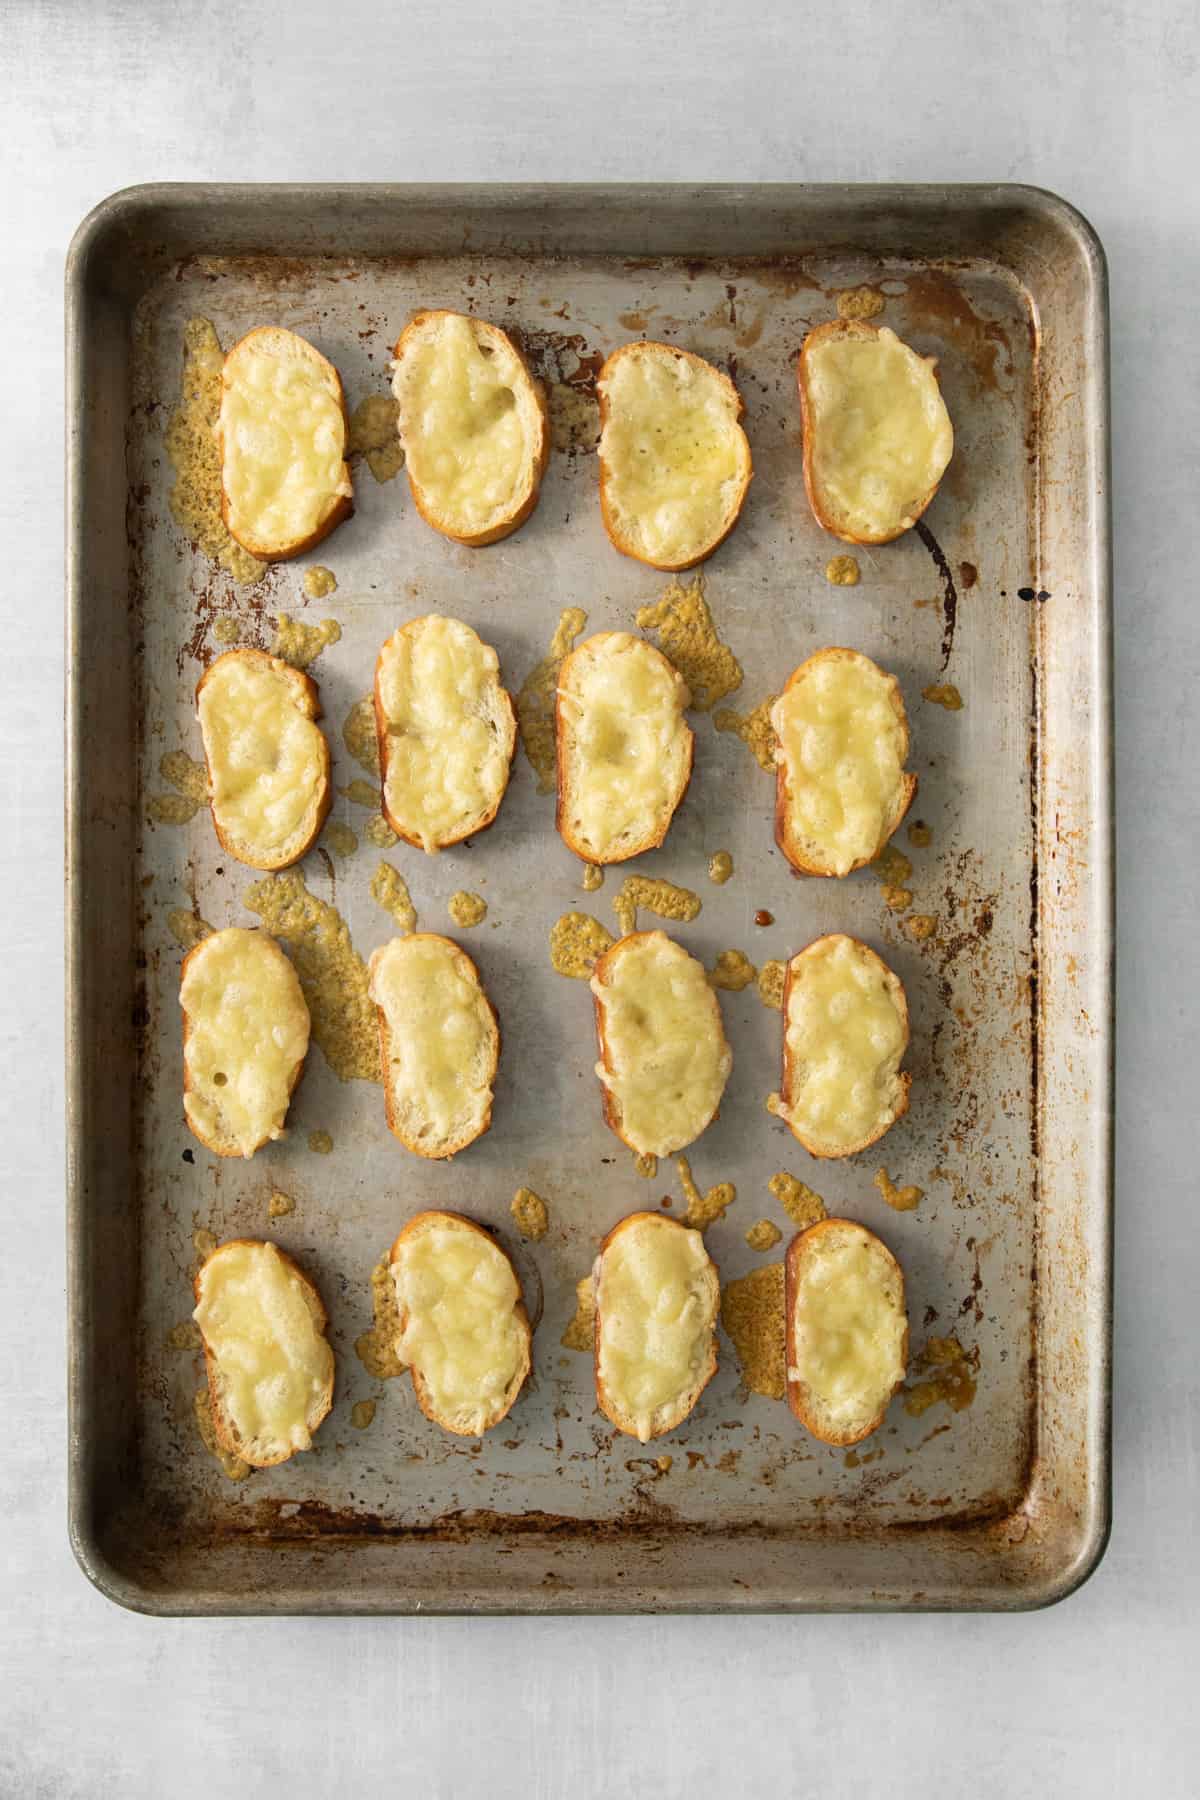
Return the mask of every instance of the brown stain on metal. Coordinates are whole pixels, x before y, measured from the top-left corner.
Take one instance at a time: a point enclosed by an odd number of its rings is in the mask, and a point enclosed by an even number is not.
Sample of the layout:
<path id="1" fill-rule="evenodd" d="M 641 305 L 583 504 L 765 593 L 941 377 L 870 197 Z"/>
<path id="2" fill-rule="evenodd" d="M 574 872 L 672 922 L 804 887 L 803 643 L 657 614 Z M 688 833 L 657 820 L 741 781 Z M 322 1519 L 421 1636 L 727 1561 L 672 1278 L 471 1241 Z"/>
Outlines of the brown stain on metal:
<path id="1" fill-rule="evenodd" d="M 998 322 L 982 319 L 970 303 L 958 282 L 947 271 L 929 268 L 909 274 L 906 279 L 906 299 L 916 315 L 915 328 L 939 334 L 963 356 L 982 388 L 988 391 L 997 391 L 1014 377 L 1014 356 L 1009 334 Z"/>
<path id="2" fill-rule="evenodd" d="M 942 601 L 943 627 L 940 670 L 945 671 L 948 666 L 953 647 L 957 619 L 958 597 L 954 576 L 947 559 L 934 535 L 923 519 L 919 519 L 914 526 L 915 532 L 929 552 L 942 583 Z"/>

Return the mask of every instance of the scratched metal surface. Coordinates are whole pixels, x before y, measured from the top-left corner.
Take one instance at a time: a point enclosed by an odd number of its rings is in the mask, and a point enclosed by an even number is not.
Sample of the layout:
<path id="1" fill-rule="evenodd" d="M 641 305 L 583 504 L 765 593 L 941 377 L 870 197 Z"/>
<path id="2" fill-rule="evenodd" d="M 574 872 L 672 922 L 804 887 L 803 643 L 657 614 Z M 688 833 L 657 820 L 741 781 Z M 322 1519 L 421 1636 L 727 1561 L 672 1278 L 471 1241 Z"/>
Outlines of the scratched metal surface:
<path id="1" fill-rule="evenodd" d="M 1051 1162 L 1037 1156 L 1050 990 L 1070 1003 L 1044 877 L 1045 633 L 1100 597 L 1048 537 L 1047 453 L 1056 450 L 1056 481 L 1082 480 L 1082 433 L 1047 433 L 1046 317 L 1002 257 L 948 259 L 852 246 L 776 257 L 699 257 L 411 247 L 405 256 L 338 254 L 334 211 L 325 255 L 220 254 L 217 240 L 152 272 L 134 312 L 127 417 L 128 601 L 137 622 L 138 808 L 128 821 L 139 971 L 133 1223 L 139 1279 L 126 1321 L 136 1347 L 134 1489 L 108 1504 L 158 1546 L 140 1576 L 159 1604 L 188 1608 L 622 1604 L 618 1563 L 658 1558 L 629 1573 L 632 1605 L 979 1603 L 989 1550 L 1009 1552 L 1029 1534 L 1046 1433 L 1047 1321 L 1034 1321 Z M 167 913 L 192 905 L 214 926 L 257 923 L 243 899 L 256 876 L 221 853 L 206 808 L 179 826 L 149 817 L 164 753 L 201 754 L 192 698 L 222 615 L 239 620 L 243 641 L 269 644 L 277 614 L 339 621 L 342 637 L 315 662 L 339 789 L 363 774 L 343 744 L 341 722 L 370 684 L 375 651 L 398 623 L 430 609 L 461 616 L 496 646 L 512 691 L 544 653 L 563 606 L 584 607 L 588 630 L 627 628 L 668 579 L 616 554 L 602 531 L 590 450 L 556 451 L 533 519 L 499 547 L 454 547 L 417 517 L 403 474 L 383 485 L 356 463 L 356 516 L 309 556 L 242 590 L 183 540 L 170 516 L 164 431 L 179 389 L 183 325 L 209 318 L 224 345 L 266 320 L 304 332 L 340 369 L 350 406 L 385 389 L 390 344 L 418 305 L 471 310 L 520 332 L 538 374 L 585 392 L 594 361 L 630 336 L 655 335 L 699 351 L 736 375 L 756 474 L 739 528 L 704 568 L 707 602 L 746 679 L 725 704 L 747 712 L 822 644 L 851 644 L 898 674 L 908 708 L 927 848 L 896 838 L 913 863 L 909 916 L 892 914 L 870 869 L 839 883 L 794 880 L 771 838 L 772 782 L 737 739 L 697 713 L 694 779 L 663 849 L 627 867 L 694 888 L 704 905 L 694 924 L 666 926 L 708 964 L 724 948 L 782 960 L 825 930 L 849 930 L 878 948 L 904 979 L 912 1015 L 912 1109 L 877 1148 L 841 1164 L 815 1163 L 763 1107 L 778 1078 L 780 1019 L 751 989 L 720 997 L 735 1061 L 720 1118 L 689 1153 L 699 1187 L 733 1180 L 738 1200 L 706 1236 L 725 1283 L 782 1253 L 791 1226 L 766 1184 L 787 1169 L 887 1239 L 905 1268 L 913 1346 L 953 1333 L 978 1362 L 974 1405 L 911 1416 L 899 1399 L 858 1458 L 816 1444 L 780 1403 L 747 1393 L 723 1333 L 719 1374 L 681 1430 L 646 1448 L 613 1433 L 594 1408 L 590 1359 L 559 1344 L 599 1239 L 626 1211 L 683 1195 L 672 1163 L 647 1182 L 600 1118 L 588 987 L 553 973 L 546 939 L 561 912 L 584 909 L 610 926 L 620 870 L 587 895 L 522 751 L 496 827 L 433 859 L 402 845 L 379 852 L 362 835 L 369 814 L 339 793 L 331 818 L 359 836 L 349 857 L 320 844 L 300 869 L 311 893 L 337 907 L 364 959 L 393 929 L 367 889 L 381 856 L 405 874 L 423 928 L 450 932 L 474 955 L 505 1034 L 491 1133 L 448 1165 L 422 1163 L 388 1135 L 378 1086 L 338 1080 L 315 1045 L 282 1141 L 243 1164 L 213 1158 L 187 1134 L 180 1115 L 179 958 Z M 867 282 L 886 295 L 881 320 L 938 361 L 957 451 L 922 534 L 858 554 L 860 586 L 830 586 L 825 562 L 844 548 L 816 528 L 803 493 L 793 359 L 807 328 L 835 314 L 837 292 Z M 495 1227 L 515 1256 L 537 1323 L 533 1381 L 507 1422 L 477 1443 L 454 1439 L 421 1417 L 407 1380 L 374 1381 L 353 1350 L 371 1320 L 369 1273 L 406 1218 L 423 1206 L 453 1206 Z M 194 1231 L 275 1238 L 310 1270 L 327 1301 L 338 1368 L 335 1404 L 312 1453 L 234 1485 L 200 1444 L 192 1411 L 202 1363 L 169 1337 L 190 1312 Z M 1042 1559 L 999 1578 L 1015 1603 L 1058 1577 L 1070 1534 L 1054 1512 Z M 545 1196 L 552 1221 L 544 1242 L 522 1246 L 508 1209 L 519 1184 Z M 918 1545 L 956 1536 L 974 1559 L 961 1581 L 920 1571 Z M 1086 740 L 1070 791 L 1084 840 L 1094 827 L 1097 763 Z M 916 1212 L 891 1212 L 870 1179 L 879 1166 L 926 1191 Z M 445 903 L 461 887 L 487 898 L 486 923 L 459 933 Z M 502 1570 L 533 1539 L 557 1542 L 567 1565 Z M 1081 1406 L 1104 1350 L 1093 1319 L 1075 1379 Z M 755 1255 L 744 1232 L 765 1216 L 786 1233 L 777 1253 Z M 337 593 L 307 602 L 301 577 L 313 562 L 336 572 Z M 714 850 L 733 853 L 735 879 L 715 887 L 705 870 Z M 919 945 L 902 928 L 912 913 L 936 915 L 936 935 Z M 957 713 L 922 698 L 940 681 L 962 693 Z M 290 1216 L 267 1218 L 272 1188 L 295 1199 Z M 361 1400 L 378 1402 L 367 1430 L 350 1419 Z M 700 1585 L 681 1551 L 703 1544 Z M 331 1155 L 307 1148 L 316 1130 L 333 1137 Z M 261 1555 L 288 1548 L 288 1577 Z M 1093 1472 L 1095 1433 L 1074 1454 Z M 406 1547 L 384 1569 L 379 1543 Z M 1071 1338 L 1070 1307 L 1049 1328 Z"/>

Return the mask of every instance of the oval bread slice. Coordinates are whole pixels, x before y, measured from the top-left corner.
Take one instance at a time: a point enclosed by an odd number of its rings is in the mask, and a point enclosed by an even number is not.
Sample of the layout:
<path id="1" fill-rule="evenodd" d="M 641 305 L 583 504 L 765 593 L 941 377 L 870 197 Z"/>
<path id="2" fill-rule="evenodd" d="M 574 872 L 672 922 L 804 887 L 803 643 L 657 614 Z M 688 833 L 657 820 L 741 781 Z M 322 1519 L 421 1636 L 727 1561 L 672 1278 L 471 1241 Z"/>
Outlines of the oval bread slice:
<path id="1" fill-rule="evenodd" d="M 860 321 L 836 320 L 817 327 L 806 336 L 798 364 L 805 485 L 813 513 L 821 527 L 852 544 L 887 543 L 912 527 L 932 500 L 953 452 L 953 430 L 936 375 L 936 359 L 919 355 L 887 328 Z"/>
<path id="2" fill-rule="evenodd" d="M 316 1287 L 291 1257 L 270 1242 L 240 1239 L 224 1242 L 206 1259 L 193 1283 L 197 1302 L 193 1315 L 202 1335 L 214 1426 L 221 1447 L 255 1467 L 274 1466 L 311 1447 L 312 1435 L 331 1409 L 334 1380 L 334 1354 L 326 1336 L 327 1313 Z"/>
<path id="3" fill-rule="evenodd" d="M 417 313 L 396 344 L 392 387 L 399 407 L 398 426 L 414 501 L 424 519 L 444 535 L 470 546 L 488 545 L 509 535 L 525 521 L 536 504 L 549 453 L 549 425 L 543 392 L 514 341 L 499 326 L 452 311 L 436 310 Z"/>
<path id="4" fill-rule="evenodd" d="M 396 1238 L 389 1256 L 400 1328 L 396 1346 L 399 1359 L 409 1366 L 417 1403 L 427 1418 L 456 1435 L 476 1436 L 490 1429 L 508 1415 L 523 1386 L 531 1367 L 531 1330 L 517 1275 L 509 1257 L 487 1232 L 460 1214 L 426 1210 L 416 1215 Z"/>
<path id="5" fill-rule="evenodd" d="M 731 532 L 741 512 L 752 475 L 750 444 L 739 422 L 744 408 L 739 392 L 727 376 L 699 356 L 672 345 L 644 341 L 627 344 L 608 357 L 597 380 L 601 425 L 599 445 L 600 497 L 604 523 L 611 541 L 620 552 L 664 571 L 682 571 L 707 558 Z"/>
<path id="6" fill-rule="evenodd" d="M 695 738 L 683 715 L 691 693 L 676 669 L 652 644 L 624 632 L 607 632 L 589 638 L 566 657 L 559 671 L 556 706 L 557 828 L 567 846 L 584 860 L 598 865 L 623 861 L 662 843 L 689 783 Z"/>
<path id="7" fill-rule="evenodd" d="M 250 1157 L 265 1143 L 282 1137 L 290 1098 L 302 1071 L 309 1043 L 310 1018 L 296 971 L 275 940 L 264 931 L 233 927 L 213 933 L 191 949 L 182 963 L 180 997 L 183 1016 L 184 1110 L 190 1131 L 216 1155 Z"/>
<path id="8" fill-rule="evenodd" d="M 719 1277 L 700 1232 L 655 1213 L 639 1212 L 626 1217 L 604 1239 L 594 1269 L 595 1308 L 594 1321 L 595 1392 L 600 1409 L 617 1429 L 644 1442 L 674 1429 L 688 1416 L 717 1368 L 716 1324 L 720 1305 Z"/>
<path id="9" fill-rule="evenodd" d="M 436 934 L 420 933 L 394 939 L 373 953 L 369 965 L 369 993 L 378 1010 L 388 1128 L 412 1152 L 435 1161 L 453 1156 L 489 1129 L 500 1045 L 499 1026 L 472 959 L 451 940 Z"/>
<path id="10" fill-rule="evenodd" d="M 909 726 L 898 681 L 862 653 L 834 646 L 815 653 L 794 671 L 769 714 L 777 738 L 775 840 L 793 867 L 804 874 L 842 877 L 874 859 L 888 842 L 909 808 L 917 790 L 917 776 L 904 770 L 909 748 Z"/>
<path id="11" fill-rule="evenodd" d="M 790 960 L 785 979 L 782 1011 L 784 1038 L 779 1114 L 811 1155 L 829 1160 L 853 1155 L 878 1140 L 907 1109 L 911 1077 L 898 1069 L 909 1041 L 907 1000 L 901 980 L 871 948 L 849 935 L 833 934 L 818 938 Z"/>
<path id="12" fill-rule="evenodd" d="M 315 546 L 353 512 L 352 481 L 345 458 L 348 426 L 342 383 L 336 369 L 305 339 L 282 327 L 259 327 L 245 336 L 228 352 L 223 365 L 221 402 L 216 430 L 221 460 L 222 514 L 229 533 L 253 556 L 267 561 L 288 560 Z"/>
<path id="13" fill-rule="evenodd" d="M 605 1123 L 638 1155 L 668 1156 L 692 1143 L 716 1117 L 733 1060 L 724 1032 L 719 1002 L 702 964 L 661 930 L 628 934 L 597 959 L 591 981 L 601 1059 L 595 1068 L 602 1087 Z"/>
<path id="14" fill-rule="evenodd" d="M 516 741 L 516 718 L 510 695 L 501 684 L 498 655 L 467 624 L 434 613 L 406 623 L 385 643 L 377 658 L 374 689 L 384 816 L 398 836 L 430 853 L 459 842 L 492 824 L 507 787 Z"/>
<path id="15" fill-rule="evenodd" d="M 843 1218 L 826 1218 L 794 1237 L 785 1257 L 787 1397 L 792 1412 L 816 1438 L 834 1446 L 852 1446 L 881 1426 L 892 1398 L 905 1379 L 909 1338 L 903 1274 L 892 1252 L 867 1228 Z"/>
<path id="16" fill-rule="evenodd" d="M 237 648 L 216 659 L 201 678 L 195 693 L 208 775 L 210 806 L 218 841 L 231 856 L 254 869 L 269 871 L 284 869 L 304 856 L 319 836 L 331 806 L 330 753 L 324 734 L 315 721 L 322 716 L 317 685 L 309 675 L 258 649 Z"/>

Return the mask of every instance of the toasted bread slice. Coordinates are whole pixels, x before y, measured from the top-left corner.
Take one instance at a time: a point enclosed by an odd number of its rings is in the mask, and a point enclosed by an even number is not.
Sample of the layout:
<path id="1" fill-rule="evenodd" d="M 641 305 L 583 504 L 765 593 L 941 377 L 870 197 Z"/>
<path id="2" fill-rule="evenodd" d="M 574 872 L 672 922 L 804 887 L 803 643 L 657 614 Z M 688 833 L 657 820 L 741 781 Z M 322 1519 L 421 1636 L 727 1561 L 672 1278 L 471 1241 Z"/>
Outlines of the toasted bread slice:
<path id="1" fill-rule="evenodd" d="M 331 1409 L 334 1383 L 334 1354 L 326 1336 L 327 1312 L 314 1284 L 290 1256 L 267 1241 L 236 1239 L 223 1243 L 207 1257 L 193 1283 L 197 1304 L 193 1316 L 202 1334 L 214 1429 L 224 1450 L 256 1467 L 274 1466 L 311 1447 L 312 1435 Z"/>
<path id="2" fill-rule="evenodd" d="M 445 535 L 468 546 L 483 546 L 506 538 L 527 519 L 536 504 L 549 453 L 550 433 L 544 394 L 515 342 L 500 328 L 483 320 L 444 309 L 416 313 L 396 343 L 392 387 L 399 408 L 398 427 L 414 502 L 426 522 Z"/>
<path id="3" fill-rule="evenodd" d="M 827 1160 L 854 1155 L 880 1139 L 907 1109 L 911 1077 L 899 1068 L 909 1041 L 907 1000 L 900 979 L 870 947 L 845 934 L 832 934 L 816 939 L 788 962 L 783 995 L 783 1068 L 779 1114 L 811 1155 Z"/>
<path id="4" fill-rule="evenodd" d="M 716 1324 L 720 1307 L 719 1273 L 707 1252 L 702 1233 L 656 1213 L 638 1212 L 623 1219 L 604 1239 L 594 1267 L 594 1332 L 595 1388 L 599 1408 L 617 1429 L 643 1442 L 675 1429 L 689 1415 L 717 1368 Z"/>
<path id="5" fill-rule="evenodd" d="M 300 860 L 314 844 L 328 816 L 332 799 L 329 744 L 316 722 L 322 715 L 317 685 L 309 675 L 258 649 L 238 648 L 214 660 L 197 685 L 196 701 L 208 774 L 210 805 L 216 834 L 223 849 L 245 865 L 263 871 L 278 871 Z"/>
<path id="6" fill-rule="evenodd" d="M 795 869 L 806 874 L 842 877 L 874 859 L 892 836 L 910 806 L 917 790 L 917 777 L 903 768 L 909 749 L 909 729 L 899 682 L 863 654 L 834 646 L 817 652 L 794 670 L 780 696 L 769 709 L 776 740 L 775 841 Z"/>
<path id="7" fill-rule="evenodd" d="M 717 1114 L 732 1065 L 732 1053 L 725 1037 L 719 1002 L 702 964 L 660 930 L 631 933 L 616 942 L 596 960 L 591 982 L 601 1060 L 595 1068 L 602 1087 L 605 1122 L 637 1155 L 667 1156 L 687 1146 L 707 1128 Z"/>
<path id="8" fill-rule="evenodd" d="M 682 571 L 708 558 L 732 530 L 740 514 L 752 475 L 750 446 L 739 421 L 744 409 L 739 393 L 727 376 L 697 355 L 672 345 L 643 341 L 625 345 L 608 357 L 597 380 L 601 425 L 599 445 L 600 498 L 604 523 L 612 543 L 623 553 L 663 571 Z"/>
<path id="9" fill-rule="evenodd" d="M 234 927 L 212 933 L 189 951 L 182 964 L 180 998 L 183 1015 L 184 1111 L 187 1124 L 198 1140 L 219 1156 L 249 1158 L 265 1143 L 282 1137 L 290 1098 L 302 1072 L 309 1042 L 310 1017 L 296 971 L 275 940 L 264 931 Z"/>
<path id="10" fill-rule="evenodd" d="M 585 861 L 598 865 L 621 862 L 662 843 L 689 783 L 695 738 L 683 715 L 691 696 L 686 684 L 669 661 L 647 641 L 622 632 L 604 632 L 589 638 L 566 657 L 559 670 L 556 706 L 557 828 L 567 846 Z"/>
<path id="11" fill-rule="evenodd" d="M 868 1228 L 835 1216 L 816 1223 L 793 1238 L 785 1258 L 787 1397 L 792 1412 L 816 1438 L 834 1446 L 853 1446 L 882 1425 L 890 1401 L 905 1379 L 909 1338 L 903 1272 L 891 1251 Z"/>
<path id="12" fill-rule="evenodd" d="M 399 1325 L 396 1354 L 409 1367 L 417 1403 L 427 1418 L 456 1435 L 478 1436 L 506 1417 L 522 1389 L 531 1368 L 531 1329 L 518 1278 L 510 1258 L 489 1233 L 458 1213 L 430 1210 L 415 1215 L 396 1238 L 389 1259 L 396 1296 Z"/>
<path id="13" fill-rule="evenodd" d="M 877 544 L 891 541 L 913 526 L 931 502 L 953 452 L 953 430 L 936 375 L 936 359 L 921 357 L 885 326 L 840 319 L 817 326 L 806 337 L 798 363 L 805 485 L 814 516 L 822 527 L 850 544 Z"/>
<path id="14" fill-rule="evenodd" d="M 398 836 L 430 853 L 460 842 L 493 823 L 506 790 L 516 743 L 516 719 L 511 697 L 501 683 L 498 656 L 467 624 L 433 613 L 406 623 L 383 645 L 376 663 L 374 697 L 385 818 Z"/>
<path id="15" fill-rule="evenodd" d="M 254 557 L 268 561 L 288 560 L 314 547 L 353 511 L 353 488 L 346 455 L 348 424 L 341 379 L 332 365 L 308 341 L 281 327 L 260 327 L 245 335 L 229 352 L 223 364 L 221 401 L 216 430 L 221 459 L 222 515 L 229 533 Z"/>
<path id="16" fill-rule="evenodd" d="M 430 1160 L 450 1158 L 489 1129 L 500 1042 L 498 1023 L 472 959 L 452 941 L 438 934 L 417 933 L 394 939 L 373 953 L 369 965 L 369 992 L 379 1016 L 386 1112 L 389 1129 L 409 1150 Z"/>

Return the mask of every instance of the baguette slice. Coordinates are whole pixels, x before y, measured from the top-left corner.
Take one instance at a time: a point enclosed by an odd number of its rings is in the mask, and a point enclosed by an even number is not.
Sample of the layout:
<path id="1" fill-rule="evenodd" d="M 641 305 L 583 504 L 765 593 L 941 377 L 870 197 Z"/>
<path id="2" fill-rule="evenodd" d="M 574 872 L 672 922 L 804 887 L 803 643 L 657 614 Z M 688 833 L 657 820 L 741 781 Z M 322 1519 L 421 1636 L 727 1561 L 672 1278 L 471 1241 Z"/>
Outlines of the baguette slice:
<path id="1" fill-rule="evenodd" d="M 396 343 L 392 387 L 399 407 L 398 426 L 414 501 L 424 519 L 444 535 L 471 547 L 500 541 L 518 528 L 534 510 L 548 459 L 550 434 L 544 394 L 515 342 L 498 326 L 450 310 L 417 312 Z"/>
<path id="2" fill-rule="evenodd" d="M 933 498 L 953 451 L 953 430 L 936 375 L 936 358 L 920 356 L 886 327 L 860 321 L 838 320 L 819 325 L 806 336 L 798 363 L 805 484 L 813 514 L 822 527 L 850 544 L 877 544 L 893 540 L 916 523 Z"/>
<path id="3" fill-rule="evenodd" d="M 329 744 L 316 722 L 322 715 L 317 684 L 309 675 L 258 649 L 238 648 L 214 660 L 197 685 L 196 699 L 208 776 L 210 804 L 216 834 L 223 849 L 245 865 L 259 870 L 278 871 L 300 860 L 314 844 L 328 816 L 332 799 Z"/>
<path id="4" fill-rule="evenodd" d="M 898 681 L 860 652 L 834 646 L 814 653 L 792 673 L 783 692 L 769 710 L 777 741 L 775 839 L 790 864 L 801 873 L 842 877 L 874 859 L 894 833 L 914 799 L 918 778 L 904 769 L 909 749 L 908 721 Z"/>
<path id="5" fill-rule="evenodd" d="M 237 1239 L 221 1244 L 205 1261 L 195 1279 L 195 1320 L 201 1330 L 215 1433 L 223 1448 L 255 1467 L 274 1466 L 311 1447 L 312 1435 L 331 1409 L 334 1383 L 334 1354 L 326 1336 L 327 1313 L 316 1287 L 293 1259 L 271 1242 Z"/>
<path id="6" fill-rule="evenodd" d="M 559 671 L 556 707 L 557 829 L 568 847 L 583 860 L 598 865 L 620 862 L 662 844 L 690 780 L 695 738 L 683 715 L 691 697 L 686 684 L 670 662 L 649 642 L 622 632 L 604 632 L 589 638 L 566 657 Z"/>
<path id="7" fill-rule="evenodd" d="M 909 1041 L 908 1007 L 900 977 L 867 945 L 845 934 L 831 934 L 815 940 L 788 962 L 783 994 L 783 1068 L 779 1115 L 812 1156 L 832 1160 L 856 1154 L 881 1138 L 907 1109 L 912 1077 L 898 1069 Z"/>
<path id="8" fill-rule="evenodd" d="M 717 1368 L 716 1324 L 720 1306 L 719 1277 L 700 1232 L 655 1213 L 639 1212 L 624 1218 L 604 1239 L 594 1267 L 594 1334 L 595 1390 L 599 1408 L 616 1428 L 644 1443 L 677 1427 L 689 1415 Z"/>
<path id="9" fill-rule="evenodd" d="M 792 1412 L 813 1435 L 827 1444 L 845 1447 L 860 1443 L 883 1423 L 890 1401 L 905 1379 L 909 1338 L 903 1273 L 893 1254 L 875 1234 L 858 1224 L 835 1216 L 818 1222 L 793 1238 L 785 1258 L 787 1397 Z"/>
<path id="10" fill-rule="evenodd" d="M 724 1033 L 719 1002 L 702 964 L 660 930 L 627 934 L 597 959 L 591 981 L 601 1061 L 595 1067 L 602 1089 L 605 1122 L 634 1153 L 662 1157 L 688 1146 L 716 1117 L 734 1059 Z"/>
<path id="11" fill-rule="evenodd" d="M 478 1436 L 500 1422 L 510 1411 L 530 1372 L 532 1333 L 518 1278 L 510 1258 L 488 1233 L 459 1213 L 425 1210 L 411 1219 L 393 1243 L 389 1261 L 396 1294 L 399 1325 L 396 1354 L 410 1369 L 416 1400 L 426 1417 L 456 1435 Z"/>
<path id="12" fill-rule="evenodd" d="M 625 345 L 608 357 L 597 380 L 601 425 L 599 445 L 600 496 L 603 521 L 611 541 L 620 552 L 664 571 L 681 571 L 706 559 L 735 528 L 753 474 L 749 442 L 739 422 L 744 408 L 739 392 L 726 375 L 695 354 L 671 345 L 642 341 Z"/>
<path id="13" fill-rule="evenodd" d="M 353 488 L 346 455 L 348 424 L 342 384 L 336 369 L 308 341 L 281 327 L 257 327 L 231 348 L 223 364 L 221 401 L 216 431 L 221 460 L 222 516 L 231 535 L 254 557 L 269 561 L 288 560 L 316 546 L 353 510 Z"/>
<path id="14" fill-rule="evenodd" d="M 417 933 L 394 939 L 373 953 L 369 965 L 369 991 L 379 1017 L 386 1113 L 389 1129 L 410 1151 L 432 1160 L 449 1159 L 490 1128 L 494 1081 L 501 1047 L 497 1017 L 484 991 L 474 961 L 452 941 L 437 934 Z"/>
<path id="15" fill-rule="evenodd" d="M 432 614 L 407 622 L 382 646 L 375 668 L 374 703 L 382 779 L 383 813 L 400 838 L 431 853 L 460 842 L 494 822 L 507 787 L 516 743 L 516 719 L 511 697 L 501 683 L 497 653 L 468 626 L 453 618 Z"/>
<path id="16" fill-rule="evenodd" d="M 282 1137 L 290 1098 L 302 1072 L 309 1044 L 310 1017 L 296 971 L 275 940 L 264 931 L 233 927 L 213 933 L 190 950 L 182 964 L 180 998 L 183 1015 L 184 1113 L 192 1134 L 218 1156 L 250 1158 L 264 1143 Z"/>

